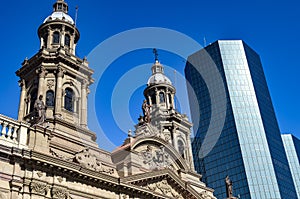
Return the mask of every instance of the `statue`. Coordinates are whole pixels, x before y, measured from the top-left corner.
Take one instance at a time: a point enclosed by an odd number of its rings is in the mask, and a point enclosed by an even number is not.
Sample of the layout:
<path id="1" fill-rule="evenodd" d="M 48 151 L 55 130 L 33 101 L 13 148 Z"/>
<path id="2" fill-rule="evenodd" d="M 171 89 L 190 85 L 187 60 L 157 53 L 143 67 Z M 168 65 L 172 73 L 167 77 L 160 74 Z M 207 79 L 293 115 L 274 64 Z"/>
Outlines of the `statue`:
<path id="1" fill-rule="evenodd" d="M 43 95 L 40 95 L 38 99 L 35 102 L 34 107 L 36 118 L 36 124 L 43 124 L 45 122 L 46 116 L 46 107 L 43 101 Z"/>
<path id="2" fill-rule="evenodd" d="M 232 189 L 233 184 L 229 177 L 230 176 L 226 176 L 225 180 L 226 188 L 227 198 L 232 198 L 233 196 L 233 187 Z"/>
<path id="3" fill-rule="evenodd" d="M 150 123 L 151 119 L 150 116 L 150 109 L 151 105 L 148 105 L 146 100 L 144 100 L 143 103 L 142 108 L 144 116 L 144 120 L 146 123 Z"/>

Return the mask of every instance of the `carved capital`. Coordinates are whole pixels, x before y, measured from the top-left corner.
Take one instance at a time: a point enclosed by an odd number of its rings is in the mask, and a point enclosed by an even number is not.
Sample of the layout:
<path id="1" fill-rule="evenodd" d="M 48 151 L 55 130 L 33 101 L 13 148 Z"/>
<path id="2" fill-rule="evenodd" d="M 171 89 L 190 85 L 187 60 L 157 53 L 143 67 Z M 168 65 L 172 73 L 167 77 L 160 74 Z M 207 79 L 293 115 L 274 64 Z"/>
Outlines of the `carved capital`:
<path id="1" fill-rule="evenodd" d="M 19 87 L 22 87 L 20 88 L 25 89 L 25 84 L 26 86 L 25 81 L 24 79 L 20 79 L 18 82 Z"/>
<path id="2" fill-rule="evenodd" d="M 84 79 L 82 82 L 82 89 L 87 89 L 88 85 L 88 81 Z"/>
<path id="3" fill-rule="evenodd" d="M 60 66 L 58 66 L 56 73 L 57 73 L 57 77 L 63 77 L 66 71 Z"/>
<path id="4" fill-rule="evenodd" d="M 41 67 L 35 71 L 37 72 L 35 73 L 39 74 L 40 79 L 41 78 L 45 78 L 45 77 L 47 73 L 46 69 L 42 66 L 43 67 Z"/>
<path id="5" fill-rule="evenodd" d="M 69 193 L 66 189 L 55 187 L 53 187 L 51 191 L 52 198 L 59 199 L 68 199 L 69 197 Z"/>
<path id="6" fill-rule="evenodd" d="M 44 195 L 48 195 L 47 194 L 49 190 L 49 186 L 45 183 L 39 182 L 32 182 L 30 185 L 31 192 Z"/>

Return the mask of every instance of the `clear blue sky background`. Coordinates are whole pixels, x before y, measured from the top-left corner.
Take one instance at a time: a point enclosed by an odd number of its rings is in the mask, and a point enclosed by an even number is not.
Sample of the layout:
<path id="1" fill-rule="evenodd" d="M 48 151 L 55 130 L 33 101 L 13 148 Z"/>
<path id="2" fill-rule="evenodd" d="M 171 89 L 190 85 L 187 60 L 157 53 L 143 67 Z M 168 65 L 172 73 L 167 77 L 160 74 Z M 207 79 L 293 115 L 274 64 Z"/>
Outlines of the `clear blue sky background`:
<path id="1" fill-rule="evenodd" d="M 81 57 L 88 55 L 93 48 L 109 37 L 126 30 L 142 27 L 162 27 L 172 29 L 184 33 L 202 44 L 204 36 L 208 44 L 220 39 L 242 39 L 260 55 L 275 109 L 280 128 L 283 133 L 293 133 L 300 139 L 300 80 L 299 76 L 300 68 L 300 2 L 296 0 L 276 1 L 242 1 L 238 0 L 216 1 L 187 0 L 183 1 L 165 0 L 141 1 L 133 0 L 129 1 L 69 0 L 69 14 L 74 18 L 76 5 L 80 5 L 77 24 L 81 34 L 81 38 L 76 53 Z M 20 66 L 25 57 L 32 57 L 39 50 L 39 40 L 37 36 L 37 28 L 52 11 L 53 0 L 37 0 L 23 1 L 17 0 L 15 1 L 5 1 L 1 3 L 0 23 L 1 29 L 0 34 L 2 40 L 0 50 L 1 60 L 0 65 L 1 69 L 0 80 L 1 95 L 0 100 L 1 107 L 0 113 L 15 118 L 17 117 L 20 90 L 17 83 L 18 79 L 14 73 Z M 120 144 L 126 135 L 114 124 L 109 104 L 112 86 L 131 66 L 153 62 L 153 56 L 150 49 L 130 53 L 115 61 L 100 81 L 108 81 L 104 87 L 97 90 L 97 109 L 98 119 L 103 121 L 105 130 L 116 145 Z M 182 73 L 184 66 L 184 61 L 176 55 L 162 51 L 160 57 L 162 63 L 173 67 Z M 132 116 L 135 120 L 140 112 L 143 86 L 132 95 L 140 97 L 130 99 L 130 108 Z M 99 67 L 90 66 L 95 70 Z M 149 78 L 145 76 L 145 83 Z"/>

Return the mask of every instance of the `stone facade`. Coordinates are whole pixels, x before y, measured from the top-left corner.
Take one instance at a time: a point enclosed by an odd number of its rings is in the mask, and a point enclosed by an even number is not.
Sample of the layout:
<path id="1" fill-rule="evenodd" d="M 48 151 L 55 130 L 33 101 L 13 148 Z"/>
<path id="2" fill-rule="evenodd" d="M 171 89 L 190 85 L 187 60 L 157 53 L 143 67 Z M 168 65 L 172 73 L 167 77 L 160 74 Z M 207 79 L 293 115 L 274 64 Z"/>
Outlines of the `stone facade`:
<path id="1" fill-rule="evenodd" d="M 214 198 L 212 189 L 208 188 L 201 181 L 201 175 L 197 174 L 194 169 L 190 140 L 190 129 L 192 125 L 185 115 L 179 113 L 175 110 L 174 97 L 176 91 L 171 82 L 163 73 L 163 67 L 157 59 L 152 68 L 153 74 L 150 78 L 144 93 L 150 111 L 148 120 L 141 116 L 135 130 L 135 135 L 129 134 L 123 145 L 111 152 L 105 151 L 99 148 L 96 142 L 96 134 L 87 128 L 87 98 L 89 91 L 89 85 L 93 83 L 92 75 L 93 71 L 89 66 L 86 58 L 81 59 L 74 55 L 79 37 L 79 33 L 72 19 L 68 14 L 68 4 L 62 0 L 58 0 L 53 6 L 54 10 L 39 28 L 38 33 L 41 41 L 40 50 L 31 59 L 25 59 L 21 67 L 16 73 L 20 78 L 21 95 L 17 121 L 0 114 L 0 199 L 37 199 L 44 198 L 67 199 L 86 199 L 103 198 L 118 199 L 141 198 L 189 198 L 210 199 Z M 43 100 L 47 107 L 45 112 L 46 120 L 41 124 L 37 124 L 35 118 L 37 117 L 34 103 L 40 94 L 44 96 Z"/>

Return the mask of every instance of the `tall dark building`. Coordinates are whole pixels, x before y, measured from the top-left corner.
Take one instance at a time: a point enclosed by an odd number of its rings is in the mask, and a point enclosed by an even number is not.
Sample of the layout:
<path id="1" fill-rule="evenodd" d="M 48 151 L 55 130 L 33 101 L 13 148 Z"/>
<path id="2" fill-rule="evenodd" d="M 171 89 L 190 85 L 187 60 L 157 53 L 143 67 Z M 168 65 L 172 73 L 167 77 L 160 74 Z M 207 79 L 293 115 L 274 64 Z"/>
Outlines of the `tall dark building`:
<path id="1" fill-rule="evenodd" d="M 251 198 L 256 199 L 286 198 L 288 199 L 297 198 L 295 188 L 284 149 L 279 128 L 264 74 L 259 55 L 241 40 L 229 40 L 227 41 L 218 41 L 189 56 L 185 71 L 186 78 L 190 84 L 188 88 L 192 117 L 194 124 L 199 118 L 199 127 L 194 130 L 195 138 L 192 144 L 196 170 L 203 175 L 203 180 L 209 186 L 215 189 L 216 198 L 226 198 L 226 192 L 224 179 L 228 175 L 233 182 L 234 195 L 243 199 Z M 197 99 L 197 103 L 192 96 L 194 93 Z"/>
<path id="2" fill-rule="evenodd" d="M 298 198 L 300 198 L 300 140 L 291 134 L 283 134 L 282 137 L 283 142 L 289 164 L 291 170 L 292 176 L 295 186 Z"/>

